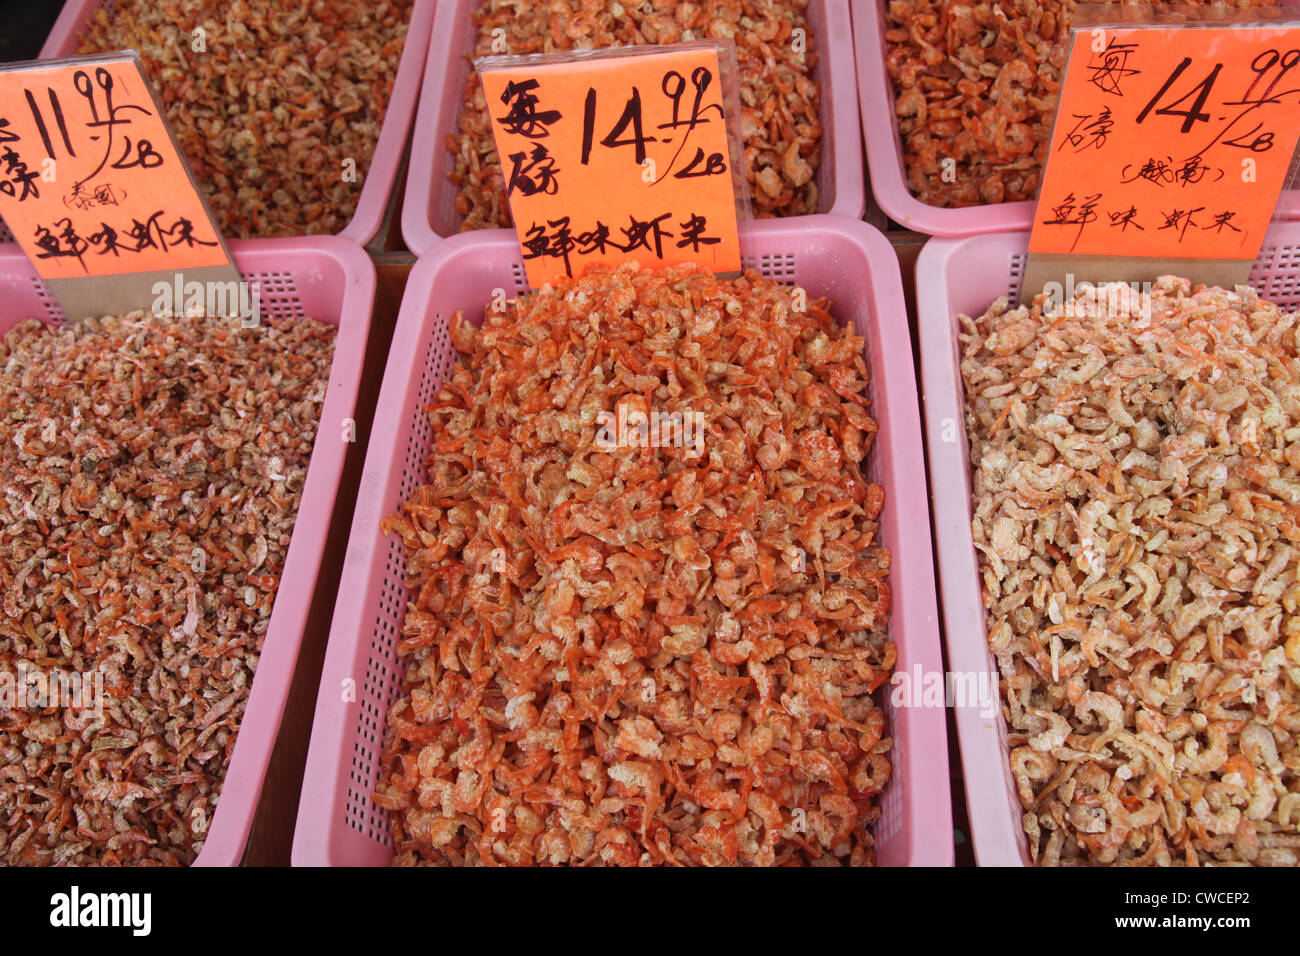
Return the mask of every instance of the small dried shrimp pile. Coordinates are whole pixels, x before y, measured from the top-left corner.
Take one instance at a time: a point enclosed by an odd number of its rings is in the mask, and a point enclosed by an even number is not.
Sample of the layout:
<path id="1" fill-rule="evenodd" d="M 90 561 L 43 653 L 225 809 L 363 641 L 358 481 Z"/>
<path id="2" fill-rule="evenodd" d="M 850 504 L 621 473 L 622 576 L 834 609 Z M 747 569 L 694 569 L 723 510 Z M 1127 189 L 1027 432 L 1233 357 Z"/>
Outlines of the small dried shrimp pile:
<path id="1" fill-rule="evenodd" d="M 530 6 L 512 0 L 485 0 L 473 17 L 478 30 L 475 57 L 497 53 L 526 54 L 708 39 L 735 39 L 745 165 L 756 216 L 810 215 L 819 212 L 819 195 L 815 178 L 821 159 L 820 87 L 812 78 L 818 59 L 810 26 L 805 17 L 808 0 L 706 0 L 698 3 L 685 0 L 554 0 Z M 449 177 L 459 188 L 456 205 L 461 231 L 512 226 L 505 179 L 496 152 L 486 99 L 476 72 L 471 71 L 456 133 L 447 136 L 454 163 Z"/>
<path id="2" fill-rule="evenodd" d="M 995 4 L 968 0 L 888 0 L 885 17 L 886 64 L 893 83 L 909 188 L 925 203 L 946 208 L 1036 199 L 1048 148 L 1075 7 L 1075 0 L 1011 0 Z M 1277 7 L 1277 3 L 1258 0 L 1227 0 L 1204 7 Z M 953 175 L 945 178 L 943 160 L 954 160 Z"/>
<path id="3" fill-rule="evenodd" d="M 399 864 L 871 864 L 873 803 L 890 775 L 885 716 L 871 695 L 889 676 L 897 651 L 887 638 L 889 552 L 874 543 L 885 492 L 864 480 L 859 466 L 874 440 L 862 339 L 834 322 L 820 301 L 796 311 L 791 290 L 755 275 L 725 282 L 694 266 L 645 273 L 632 268 L 588 274 L 489 313 L 480 331 L 455 317 L 452 339 L 465 356 L 430 409 L 436 443 L 427 464 L 430 481 L 385 524 L 405 541 L 409 584 L 417 591 L 402 627 L 407 693 L 392 706 L 375 803 L 391 811 Z M 703 443 L 674 443 L 638 427 L 601 436 L 602 411 L 632 424 L 653 413 L 701 416 Z"/>
<path id="4" fill-rule="evenodd" d="M 187 864 L 198 855 L 213 816 L 278 587 L 324 396 L 333 349 L 334 328 L 309 320 L 263 319 L 261 328 L 243 329 L 230 319 L 157 319 L 137 313 L 51 330 L 32 320 L 15 327 L 0 342 L 0 589 L 0 863 L 23 865 Z"/>
<path id="5" fill-rule="evenodd" d="M 1009 309 L 1004 298 L 976 321 L 963 317 L 963 361 L 974 472 L 974 540 L 980 553 L 991 648 L 1000 670 L 1003 711 L 1010 725 L 1010 765 L 1021 800 L 1031 855 L 1041 864 L 1297 864 L 1300 860 L 1300 616 L 1300 314 L 1284 312 L 1243 286 L 1233 293 L 1166 276 L 1157 282 L 1147 308 L 1127 285 L 1045 310 L 1041 295 L 1032 309 Z"/>
<path id="6" fill-rule="evenodd" d="M 225 235 L 246 238 L 341 232 L 352 218 L 388 104 L 405 38 L 413 0 L 311 0 L 307 3 L 286 3 L 279 0 L 118 0 L 97 10 L 80 42 L 78 54 L 136 48 L 157 90 L 178 143 Z M 346 177 L 346 160 L 355 162 L 355 178 Z"/>

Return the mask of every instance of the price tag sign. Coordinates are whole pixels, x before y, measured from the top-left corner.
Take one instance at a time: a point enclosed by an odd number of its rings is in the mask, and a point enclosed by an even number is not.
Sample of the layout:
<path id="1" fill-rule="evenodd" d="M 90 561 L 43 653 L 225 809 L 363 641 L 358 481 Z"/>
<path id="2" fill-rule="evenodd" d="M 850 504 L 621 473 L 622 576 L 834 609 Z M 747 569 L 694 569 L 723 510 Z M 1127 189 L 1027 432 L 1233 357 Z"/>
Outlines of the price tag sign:
<path id="1" fill-rule="evenodd" d="M 185 281 L 239 281 L 239 272 L 178 148 L 136 52 L 128 51 L 65 60 L 32 62 L 0 67 L 0 213 L 69 319 L 149 308 L 154 299 L 153 284 L 183 275 Z"/>
<path id="2" fill-rule="evenodd" d="M 1271 222 L 1280 191 L 1286 183 L 1300 128 L 1300 26 L 1230 26 L 1076 28 L 1032 229 L 1025 292 L 1028 297 L 1047 279 L 1070 273 L 1090 281 L 1150 279 L 1161 273 L 1188 273 L 1197 259 L 1195 280 L 1229 285 L 1246 280 Z"/>
<path id="3" fill-rule="evenodd" d="M 530 285 L 537 287 L 561 277 L 581 274 L 588 265 L 634 260 L 652 269 L 692 260 L 720 274 L 740 271 L 736 196 L 743 196 L 744 177 L 738 174 L 739 139 L 724 90 L 724 68 L 735 77 L 734 51 L 710 41 L 648 51 L 641 47 L 602 51 L 597 55 L 486 57 L 477 62 Z"/>

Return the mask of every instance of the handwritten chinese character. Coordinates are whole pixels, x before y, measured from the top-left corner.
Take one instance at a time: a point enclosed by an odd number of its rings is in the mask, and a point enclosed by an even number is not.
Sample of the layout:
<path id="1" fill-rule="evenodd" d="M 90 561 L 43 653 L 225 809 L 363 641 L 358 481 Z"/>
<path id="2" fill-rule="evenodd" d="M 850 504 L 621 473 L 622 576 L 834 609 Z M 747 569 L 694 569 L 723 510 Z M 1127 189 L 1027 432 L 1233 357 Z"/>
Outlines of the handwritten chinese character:
<path id="1" fill-rule="evenodd" d="M 674 234 L 662 229 L 661 223 L 670 217 L 671 213 L 665 213 L 655 218 L 644 222 L 629 214 L 630 226 L 621 228 L 628 241 L 623 247 L 624 252 L 630 252 L 638 248 L 644 248 L 655 253 L 658 258 L 663 259 L 663 239 L 672 238 Z M 650 243 L 652 240 L 654 245 L 652 250 Z"/>
<path id="2" fill-rule="evenodd" d="M 1137 212 L 1136 206 L 1130 206 L 1128 209 L 1120 212 L 1112 212 L 1108 214 L 1111 226 L 1119 228 L 1121 232 L 1126 231 L 1129 226 L 1132 226 L 1140 231 L 1146 231 L 1136 220 Z"/>
<path id="3" fill-rule="evenodd" d="M 1182 241 L 1187 230 L 1196 225 L 1193 218 L 1196 213 L 1203 211 L 1205 207 L 1198 207 L 1186 210 L 1175 208 L 1169 212 L 1161 213 L 1165 218 L 1164 224 L 1158 228 L 1162 231 L 1168 229 L 1178 230 L 1180 243 Z"/>
<path id="4" fill-rule="evenodd" d="M 187 217 L 180 216 L 166 232 L 171 239 L 173 247 L 183 245 L 191 248 L 196 245 L 209 246 L 219 246 L 219 241 L 215 240 L 207 241 L 198 239 L 193 233 L 194 225 Z"/>
<path id="5" fill-rule="evenodd" d="M 570 218 L 566 216 L 556 220 L 551 220 L 547 222 L 553 231 L 548 234 L 544 226 L 534 223 L 526 232 L 527 237 L 522 244 L 525 251 L 523 258 L 528 259 L 547 257 L 563 261 L 566 275 L 572 275 L 570 258 L 577 245 L 577 241 L 572 237 L 570 229 Z"/>
<path id="6" fill-rule="evenodd" d="M 42 251 L 37 253 L 35 257 L 45 259 L 71 257 L 76 259 L 85 269 L 84 254 L 90 246 L 87 240 L 78 235 L 70 219 L 66 217 L 55 222 L 52 229 L 45 226 L 36 226 L 35 243 Z"/>
<path id="7" fill-rule="evenodd" d="M 611 240 L 609 227 L 598 219 L 594 228 L 580 234 L 577 238 L 580 254 L 587 255 L 597 252 L 603 255 L 607 250 L 606 246 L 621 250 L 621 246 Z"/>
<path id="8" fill-rule="evenodd" d="M 535 143 L 529 155 L 522 151 L 510 155 L 511 169 L 507 190 L 507 196 L 517 191 L 526 197 L 538 194 L 554 195 L 558 190 L 558 181 L 557 176 L 559 169 L 543 144 Z"/>
<path id="9" fill-rule="evenodd" d="M 1060 144 L 1060 148 L 1071 146 L 1076 153 L 1089 149 L 1099 150 L 1103 148 L 1108 137 L 1113 130 L 1114 122 L 1109 105 L 1098 114 L 1071 114 L 1078 120 Z"/>
<path id="10" fill-rule="evenodd" d="M 30 197 L 39 199 L 39 188 L 35 185 L 40 175 L 29 170 L 27 165 L 9 145 L 5 145 L 0 155 L 0 162 L 4 163 L 4 174 L 9 179 L 0 179 L 0 191 L 11 197 L 17 196 L 20 202 Z"/>
<path id="11" fill-rule="evenodd" d="M 128 247 L 123 247 L 119 244 L 117 231 L 109 224 L 101 221 L 101 228 L 89 237 L 89 242 L 98 248 L 99 255 L 111 254 L 120 258 L 122 248 L 127 248 L 127 251 L 137 251 Z"/>
<path id="12" fill-rule="evenodd" d="M 115 192 L 111 184 L 103 184 L 95 188 L 93 195 L 94 202 L 98 205 L 118 205 L 121 199 L 125 199 L 125 195 Z"/>
<path id="13" fill-rule="evenodd" d="M 694 253 L 698 253 L 702 245 L 713 245 L 722 242 L 721 238 L 716 236 L 708 236 L 704 235 L 707 224 L 705 217 L 693 214 L 684 222 L 678 224 L 682 230 L 682 237 L 676 244 L 677 248 L 683 248 L 689 245 Z"/>
<path id="14" fill-rule="evenodd" d="M 1093 57 L 1087 68 L 1090 75 L 1087 80 L 1103 92 L 1122 97 L 1121 81 L 1130 76 L 1138 75 L 1141 71 L 1128 66 L 1129 58 L 1137 49 L 1137 43 L 1117 43 L 1114 38 L 1109 38 L 1105 51 Z"/>
<path id="15" fill-rule="evenodd" d="M 540 87 L 537 79 L 530 79 L 520 82 L 509 82 L 500 100 L 509 105 L 510 109 L 505 116 L 499 118 L 502 128 L 510 134 L 523 136 L 530 139 L 540 139 L 549 136 L 548 126 L 562 119 L 562 114 L 557 110 L 538 111 L 539 99 L 532 91 Z"/>
<path id="16" fill-rule="evenodd" d="M 1199 156 L 1194 156 L 1184 161 L 1176 174 L 1176 181 L 1184 186 L 1201 182 L 1209 172 L 1213 171 L 1211 167 L 1204 163 Z M 1211 181 L 1217 182 L 1223 178 L 1224 172 L 1221 168 L 1217 170 L 1219 175 Z"/>
<path id="17" fill-rule="evenodd" d="M 1052 207 L 1052 218 L 1043 221 L 1043 225 L 1078 225 L 1076 235 L 1071 247 L 1072 249 L 1076 246 L 1085 226 L 1098 218 L 1096 208 L 1102 197 L 1101 193 L 1089 195 L 1080 202 L 1071 191 L 1060 205 Z"/>
<path id="18" fill-rule="evenodd" d="M 1223 211 L 1215 215 L 1214 222 L 1202 227 L 1203 231 L 1213 229 L 1217 234 L 1221 234 L 1224 228 L 1240 233 L 1241 229 L 1231 224 L 1230 220 L 1234 218 L 1238 214 L 1234 211 Z"/>

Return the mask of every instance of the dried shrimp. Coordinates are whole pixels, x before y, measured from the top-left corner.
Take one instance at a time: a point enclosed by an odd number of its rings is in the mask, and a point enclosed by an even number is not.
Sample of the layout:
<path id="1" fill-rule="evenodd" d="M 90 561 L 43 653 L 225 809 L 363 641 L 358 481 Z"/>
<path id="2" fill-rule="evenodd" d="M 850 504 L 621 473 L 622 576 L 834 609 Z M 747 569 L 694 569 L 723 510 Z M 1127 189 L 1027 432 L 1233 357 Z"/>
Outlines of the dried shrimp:
<path id="1" fill-rule="evenodd" d="M 79 45 L 79 54 L 135 48 L 160 95 L 180 147 L 225 235 L 244 238 L 341 232 L 353 216 L 389 100 L 407 30 L 412 0 L 359 3 L 354 0 L 313 0 L 309 3 L 278 3 L 271 0 L 119 0 L 97 10 Z"/>
<path id="2" fill-rule="evenodd" d="M 1000 673 L 1002 704 L 1010 733 L 1010 760 L 1031 855 L 1040 864 L 1192 865 L 1237 863 L 1282 866 L 1300 863 L 1300 550 L 1300 313 L 1287 313 L 1244 286 L 1230 292 L 1164 276 L 1147 301 L 1129 286 L 1108 286 L 1061 305 L 1040 296 L 1032 308 L 1011 309 L 1004 298 L 976 321 L 962 316 L 962 363 L 974 480 L 974 540 L 979 553 L 990 645 Z"/>
<path id="3" fill-rule="evenodd" d="M 0 863 L 22 865 L 190 864 L 198 854 L 212 820 L 274 602 L 319 418 L 333 351 L 334 328 L 314 321 L 263 318 L 261 328 L 242 329 L 237 319 L 158 319 L 135 313 L 51 330 L 32 319 L 11 330 L 0 345 L 0 680 Z"/>
<path id="4" fill-rule="evenodd" d="M 391 812 L 398 864 L 507 865 L 860 865 L 873 863 L 874 798 L 889 781 L 891 738 L 872 693 L 888 681 L 897 651 L 888 638 L 890 553 L 875 540 L 885 492 L 860 470 L 875 438 L 862 338 L 831 320 L 826 304 L 754 275 L 722 281 L 693 265 L 652 273 L 631 267 L 588 274 L 488 311 L 480 329 L 455 316 L 450 335 L 463 356 L 428 411 L 435 437 L 423 485 L 384 526 L 404 541 L 412 599 L 400 632 L 406 691 L 391 708 L 375 802 Z M 677 441 L 663 416 L 702 421 L 700 441 Z"/>

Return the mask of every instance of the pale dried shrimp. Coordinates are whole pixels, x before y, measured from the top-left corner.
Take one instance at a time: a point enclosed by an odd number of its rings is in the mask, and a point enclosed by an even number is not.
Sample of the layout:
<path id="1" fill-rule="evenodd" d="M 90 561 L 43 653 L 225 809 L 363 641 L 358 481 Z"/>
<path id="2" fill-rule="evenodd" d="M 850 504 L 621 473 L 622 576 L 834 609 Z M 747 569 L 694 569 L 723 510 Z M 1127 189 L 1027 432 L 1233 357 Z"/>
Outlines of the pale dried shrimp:
<path id="1" fill-rule="evenodd" d="M 1165 276 L 1147 301 L 1129 286 L 1107 286 L 1104 295 L 1084 290 L 1073 301 L 1011 310 L 1002 298 L 977 320 L 962 317 L 963 366 L 974 481 L 974 535 L 1010 741 L 1010 760 L 1031 855 L 1040 864 L 1196 865 L 1225 863 L 1292 866 L 1300 862 L 1300 480 L 1300 320 L 1243 287 L 1231 292 Z"/>

